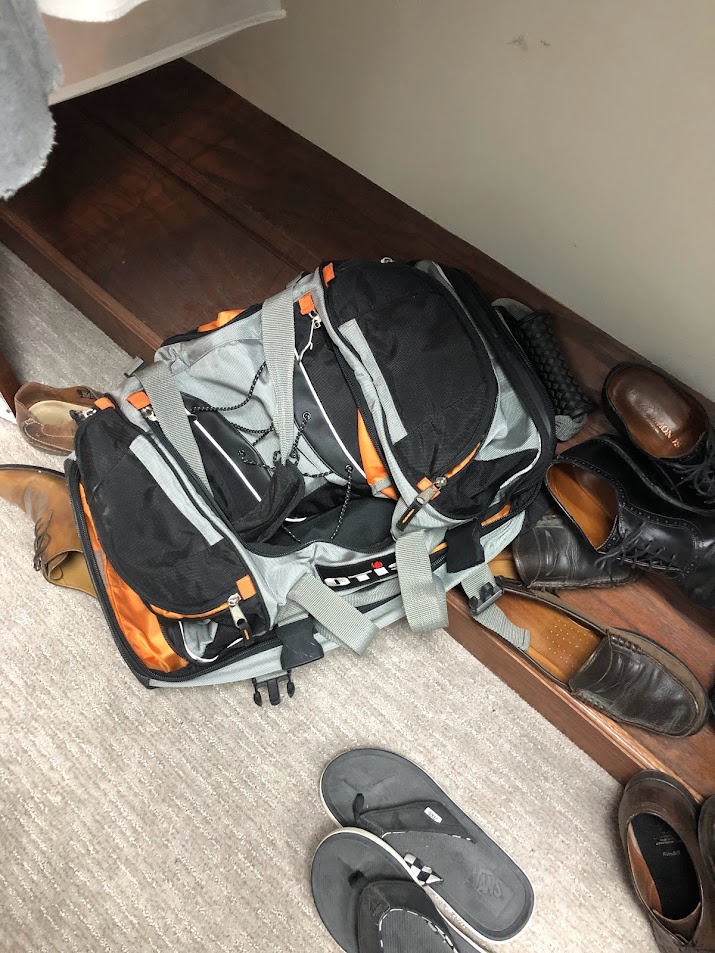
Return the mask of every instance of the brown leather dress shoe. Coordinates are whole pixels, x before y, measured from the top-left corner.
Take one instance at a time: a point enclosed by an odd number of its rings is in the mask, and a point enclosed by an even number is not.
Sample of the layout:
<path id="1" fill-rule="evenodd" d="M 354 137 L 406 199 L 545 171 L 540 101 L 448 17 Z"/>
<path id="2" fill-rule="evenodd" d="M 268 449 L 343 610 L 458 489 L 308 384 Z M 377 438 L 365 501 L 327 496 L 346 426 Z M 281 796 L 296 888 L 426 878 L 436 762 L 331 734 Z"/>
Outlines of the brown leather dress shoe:
<path id="1" fill-rule="evenodd" d="M 629 873 L 637 895 L 647 912 L 655 938 L 662 953 L 715 953 L 715 890 L 704 864 L 697 832 L 697 805 L 686 789 L 673 778 L 653 771 L 644 771 L 633 777 L 626 785 L 619 811 L 619 828 Z"/>
<path id="2" fill-rule="evenodd" d="M 605 381 L 602 395 L 605 412 L 613 425 L 628 438 L 644 463 L 649 465 L 663 491 L 689 506 L 715 508 L 715 429 L 704 406 L 677 382 L 663 372 L 641 364 L 626 362 L 614 367 Z"/>
<path id="3" fill-rule="evenodd" d="M 68 490 L 63 473 L 43 468 L 8 465 L 0 466 L 0 497 L 23 510 L 35 522 L 34 569 L 42 572 L 45 579 L 55 585 L 76 589 L 91 595 L 95 594 L 75 524 Z"/>
<path id="4" fill-rule="evenodd" d="M 503 591 L 498 604 L 510 621 L 531 632 L 530 645 L 524 653 L 530 662 L 579 701 L 602 712 L 614 720 L 671 736 L 688 736 L 703 728 L 709 714 L 708 700 L 705 690 L 687 666 L 657 643 L 635 632 L 605 627 L 569 606 L 556 596 L 527 589 L 515 580 L 499 576 L 496 581 Z M 504 564 L 498 560 L 489 564 L 493 571 Z"/>
<path id="5" fill-rule="evenodd" d="M 81 412 L 91 407 L 99 395 L 86 386 L 71 387 L 62 389 L 54 388 L 40 383 L 30 382 L 22 386 L 15 395 L 15 406 L 17 423 L 24 438 L 33 446 L 45 452 L 65 456 L 73 451 L 76 423 L 69 411 Z"/>

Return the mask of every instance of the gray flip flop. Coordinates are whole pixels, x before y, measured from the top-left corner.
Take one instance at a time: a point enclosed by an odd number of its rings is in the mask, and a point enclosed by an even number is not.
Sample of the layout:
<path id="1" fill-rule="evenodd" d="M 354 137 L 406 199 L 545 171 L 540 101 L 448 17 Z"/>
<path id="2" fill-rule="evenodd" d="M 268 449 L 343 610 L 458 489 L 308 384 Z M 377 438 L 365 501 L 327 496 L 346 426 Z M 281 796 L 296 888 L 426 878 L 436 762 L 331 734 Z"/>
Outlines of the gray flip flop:
<path id="1" fill-rule="evenodd" d="M 447 953 L 486 953 L 445 922 L 428 895 L 411 877 L 404 862 L 390 847 L 377 837 L 362 830 L 346 829 L 333 832 L 318 847 L 313 861 L 311 879 L 314 902 L 324 925 L 338 945 L 348 953 Z"/>
<path id="2" fill-rule="evenodd" d="M 338 825 L 366 830 L 384 841 L 407 863 L 414 880 L 434 892 L 437 906 L 446 919 L 471 936 L 472 932 L 496 941 L 513 937 L 526 925 L 532 913 L 534 901 L 533 890 L 526 874 L 445 793 L 425 772 L 404 757 L 378 749 L 358 749 L 341 754 L 327 766 L 321 779 L 321 795 L 327 811 Z"/>

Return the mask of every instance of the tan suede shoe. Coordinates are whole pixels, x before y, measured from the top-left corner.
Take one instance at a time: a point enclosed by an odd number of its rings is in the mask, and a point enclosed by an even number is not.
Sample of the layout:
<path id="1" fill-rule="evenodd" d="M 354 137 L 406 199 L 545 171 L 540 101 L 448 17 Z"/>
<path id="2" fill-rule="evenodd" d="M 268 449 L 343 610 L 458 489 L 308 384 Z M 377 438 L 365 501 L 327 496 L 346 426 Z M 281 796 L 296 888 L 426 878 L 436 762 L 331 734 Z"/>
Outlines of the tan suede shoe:
<path id="1" fill-rule="evenodd" d="M 23 510 L 35 522 L 34 568 L 42 573 L 46 580 L 55 585 L 76 589 L 91 595 L 95 594 L 75 524 L 69 493 L 63 473 L 43 468 L 11 465 L 2 465 L 0 469 L 0 497 Z"/>
<path id="2" fill-rule="evenodd" d="M 22 386 L 15 395 L 15 406 L 17 423 L 24 438 L 33 446 L 45 452 L 65 456 L 73 450 L 76 423 L 70 415 L 70 411 L 80 412 L 92 406 L 98 395 L 91 389 L 85 386 L 70 387 L 62 389 L 54 388 L 44 384 L 29 382 Z"/>

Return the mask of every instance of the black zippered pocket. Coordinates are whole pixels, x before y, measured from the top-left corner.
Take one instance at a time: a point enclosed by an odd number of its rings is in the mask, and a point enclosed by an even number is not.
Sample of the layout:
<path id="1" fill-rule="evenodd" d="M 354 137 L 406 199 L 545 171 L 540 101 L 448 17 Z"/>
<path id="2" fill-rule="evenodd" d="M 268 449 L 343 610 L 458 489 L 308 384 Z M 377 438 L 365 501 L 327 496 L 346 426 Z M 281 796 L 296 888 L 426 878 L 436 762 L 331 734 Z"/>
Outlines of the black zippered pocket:
<path id="1" fill-rule="evenodd" d="M 97 412 L 82 423 L 76 437 L 77 462 L 88 506 L 93 518 L 100 544 L 109 561 L 121 578 L 154 612 L 171 617 L 208 617 L 224 611 L 238 620 L 243 613 L 231 610 L 237 596 L 237 582 L 250 574 L 239 553 L 224 531 L 221 521 L 196 503 L 186 485 L 184 475 L 154 443 L 153 438 L 128 421 L 113 407 Z"/>
<path id="2" fill-rule="evenodd" d="M 444 273 L 475 323 L 495 350 L 512 386 L 536 425 L 541 441 L 541 452 L 531 471 L 544 473 L 555 452 L 556 444 L 554 409 L 545 387 L 519 343 L 477 283 L 467 274 L 456 268 L 443 268 Z"/>
<path id="3" fill-rule="evenodd" d="M 104 577 L 98 565 L 90 537 L 80 496 L 80 471 L 76 462 L 70 459 L 66 465 L 67 482 L 76 525 L 92 582 L 113 639 L 122 657 L 134 675 L 147 688 L 150 681 L 177 682 L 189 682 L 199 676 L 224 668 L 241 658 L 245 658 L 280 645 L 280 641 L 269 633 L 261 634 L 261 630 L 256 626 L 257 637 L 228 651 L 217 660 L 206 664 L 189 663 L 177 671 L 166 672 L 154 669 L 145 664 L 132 649 L 114 611 L 106 589 Z"/>
<path id="4" fill-rule="evenodd" d="M 497 385 L 491 362 L 480 335 L 449 291 L 431 276 L 412 267 L 391 262 L 354 261 L 338 267 L 326 290 L 326 305 L 333 330 L 358 359 L 371 379 L 380 399 L 391 447 L 403 472 L 417 487 L 424 479 L 435 480 L 458 468 L 477 448 L 489 429 L 496 405 Z"/>

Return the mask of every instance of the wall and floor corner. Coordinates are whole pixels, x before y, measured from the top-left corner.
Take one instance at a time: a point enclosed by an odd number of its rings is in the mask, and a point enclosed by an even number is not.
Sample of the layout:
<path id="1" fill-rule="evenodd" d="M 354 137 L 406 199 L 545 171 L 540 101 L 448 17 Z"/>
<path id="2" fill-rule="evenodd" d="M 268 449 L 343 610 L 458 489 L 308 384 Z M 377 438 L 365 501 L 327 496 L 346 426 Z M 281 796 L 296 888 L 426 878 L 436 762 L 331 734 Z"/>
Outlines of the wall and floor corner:
<path id="1" fill-rule="evenodd" d="M 285 0 L 287 19 L 243 33 L 192 56 L 192 61 L 269 113 L 712 398 L 713 325 L 707 308 L 715 298 L 715 192 L 713 173 L 715 166 L 715 6 L 703 1 L 683 5 L 673 0 L 605 0 L 595 5 L 586 0 L 501 0 L 453 0 L 442 4 L 408 0 Z"/>

